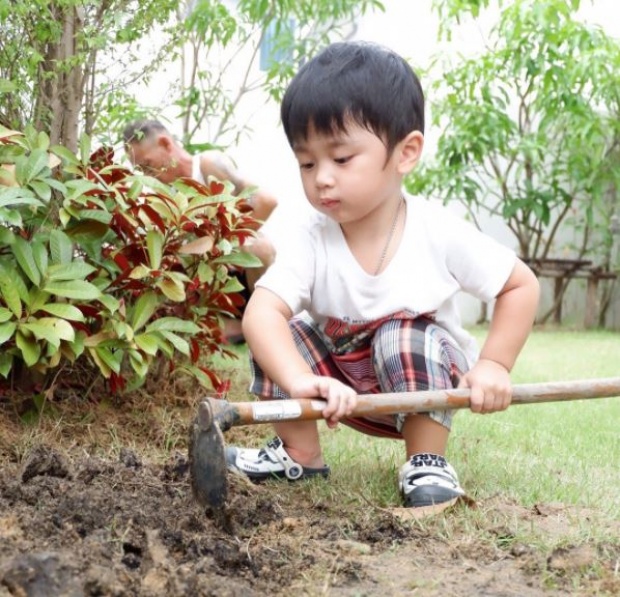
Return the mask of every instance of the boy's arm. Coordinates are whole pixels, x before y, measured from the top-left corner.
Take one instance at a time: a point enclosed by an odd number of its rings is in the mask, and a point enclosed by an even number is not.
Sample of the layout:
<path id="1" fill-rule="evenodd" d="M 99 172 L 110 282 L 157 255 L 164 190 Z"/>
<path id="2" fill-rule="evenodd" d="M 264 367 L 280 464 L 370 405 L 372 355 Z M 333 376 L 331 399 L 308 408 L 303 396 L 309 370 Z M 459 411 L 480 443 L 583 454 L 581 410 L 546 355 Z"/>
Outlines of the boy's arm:
<path id="1" fill-rule="evenodd" d="M 323 414 L 329 426 L 335 426 L 340 418 L 351 415 L 356 403 L 356 394 L 354 390 L 334 378 L 315 375 L 298 350 L 288 324 L 292 314 L 288 306 L 274 293 L 258 286 L 253 293 L 246 308 L 242 323 L 244 336 L 253 356 L 267 377 L 278 385 L 282 390 L 293 398 L 322 398 L 327 401 Z"/>
<path id="2" fill-rule="evenodd" d="M 480 354 L 479 359 L 472 369 L 462 377 L 459 387 L 469 387 L 471 391 L 471 411 L 483 413 L 506 409 L 511 401 L 510 372 L 530 332 L 535 319 L 539 298 L 539 283 L 533 271 L 518 259 L 509 278 L 497 297 L 487 337 Z"/>

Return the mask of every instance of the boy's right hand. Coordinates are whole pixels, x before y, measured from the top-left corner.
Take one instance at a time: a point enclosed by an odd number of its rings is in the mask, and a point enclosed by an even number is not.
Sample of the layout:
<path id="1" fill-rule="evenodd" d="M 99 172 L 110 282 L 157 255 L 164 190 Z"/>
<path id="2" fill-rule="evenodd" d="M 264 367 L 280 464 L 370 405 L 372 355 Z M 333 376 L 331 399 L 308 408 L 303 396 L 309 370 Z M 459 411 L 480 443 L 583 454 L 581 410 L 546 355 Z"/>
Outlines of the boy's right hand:
<path id="1" fill-rule="evenodd" d="M 298 377 L 291 385 L 290 392 L 291 398 L 323 398 L 327 403 L 322 413 L 329 428 L 335 428 L 341 418 L 351 415 L 357 404 L 357 394 L 352 388 L 333 378 L 310 374 Z"/>

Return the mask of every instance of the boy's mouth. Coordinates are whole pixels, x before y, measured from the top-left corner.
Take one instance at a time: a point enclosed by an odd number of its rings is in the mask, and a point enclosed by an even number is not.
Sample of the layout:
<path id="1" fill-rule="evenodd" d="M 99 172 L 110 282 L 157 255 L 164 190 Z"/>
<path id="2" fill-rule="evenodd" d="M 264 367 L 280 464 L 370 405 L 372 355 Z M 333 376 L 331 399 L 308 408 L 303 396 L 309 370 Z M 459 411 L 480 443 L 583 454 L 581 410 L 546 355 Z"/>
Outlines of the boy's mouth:
<path id="1" fill-rule="evenodd" d="M 341 201 L 334 199 L 323 199 L 319 201 L 319 203 L 323 208 L 328 209 L 332 209 L 341 203 L 339 202 Z"/>

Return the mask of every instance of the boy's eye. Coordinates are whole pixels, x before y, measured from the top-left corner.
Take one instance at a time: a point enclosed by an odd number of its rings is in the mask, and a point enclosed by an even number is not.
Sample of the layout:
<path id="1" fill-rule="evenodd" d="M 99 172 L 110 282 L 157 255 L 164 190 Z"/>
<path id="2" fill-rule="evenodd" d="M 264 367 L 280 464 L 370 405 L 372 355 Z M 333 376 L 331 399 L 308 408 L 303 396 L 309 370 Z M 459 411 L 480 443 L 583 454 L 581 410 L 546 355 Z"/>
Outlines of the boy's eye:
<path id="1" fill-rule="evenodd" d="M 339 164 L 343 164 L 348 162 L 352 157 L 353 156 L 345 156 L 343 157 L 335 158 L 335 162 Z"/>
<path id="2" fill-rule="evenodd" d="M 311 162 L 300 162 L 299 167 L 300 165 L 300 169 L 304 170 L 308 170 L 312 168 L 314 164 Z"/>

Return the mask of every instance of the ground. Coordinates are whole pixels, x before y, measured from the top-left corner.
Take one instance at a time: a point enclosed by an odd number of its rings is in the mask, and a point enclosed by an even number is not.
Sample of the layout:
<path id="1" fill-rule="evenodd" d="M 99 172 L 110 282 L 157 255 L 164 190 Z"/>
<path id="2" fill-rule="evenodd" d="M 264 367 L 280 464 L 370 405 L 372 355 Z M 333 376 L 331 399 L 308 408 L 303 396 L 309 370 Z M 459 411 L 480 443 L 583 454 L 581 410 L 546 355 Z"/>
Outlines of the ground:
<path id="1" fill-rule="evenodd" d="M 66 400 L 47 405 L 47 415 L 32 422 L 30 402 L 5 396 L 0 403 L 0 597 L 9 596 L 218 596 L 289 595 L 395 596 L 399 595 L 456 596 L 616 595 L 620 593 L 620 550 L 616 543 L 587 539 L 588 512 L 556 503 L 525 508 L 497 495 L 485 502 L 457 504 L 449 510 L 418 520 L 401 508 L 381 508 L 345 498 L 337 487 L 331 492 L 323 491 L 323 480 L 281 486 L 275 482 L 257 486 L 231 476 L 229 501 L 224 511 L 207 511 L 194 500 L 189 483 L 185 430 L 195 411 L 195 400 L 185 399 L 163 406 L 159 402 Z M 232 437 L 259 432 L 253 427 L 231 430 Z M 566 531 L 584 529 L 582 535 Z M 519 529 L 531 529 L 526 536 Z"/>

